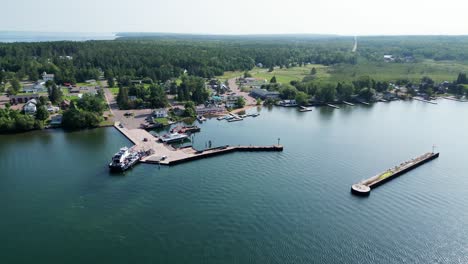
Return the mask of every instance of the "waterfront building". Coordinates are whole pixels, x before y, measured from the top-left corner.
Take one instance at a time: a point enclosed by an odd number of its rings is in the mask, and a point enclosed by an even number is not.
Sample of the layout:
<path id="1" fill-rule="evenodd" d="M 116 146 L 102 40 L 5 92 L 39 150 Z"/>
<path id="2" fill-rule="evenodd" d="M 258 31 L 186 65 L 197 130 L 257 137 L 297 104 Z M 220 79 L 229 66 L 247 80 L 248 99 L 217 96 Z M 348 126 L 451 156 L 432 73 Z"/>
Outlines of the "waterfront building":
<path id="1" fill-rule="evenodd" d="M 275 99 L 279 98 L 279 92 L 275 91 L 269 91 L 265 89 L 254 88 L 251 92 L 250 95 L 255 98 L 259 98 L 264 100 L 267 99 Z"/>
<path id="2" fill-rule="evenodd" d="M 54 81 L 54 79 L 55 75 L 53 74 L 48 74 L 45 72 L 43 72 L 42 77 L 43 81 L 46 82 L 50 80 L 50 81 Z"/>
<path id="3" fill-rule="evenodd" d="M 168 117 L 168 114 L 166 109 L 162 108 L 158 109 L 155 109 L 153 112 L 153 116 L 156 118 L 164 118 Z"/>
<path id="4" fill-rule="evenodd" d="M 25 114 L 35 114 L 37 110 L 37 106 L 36 108 L 37 103 L 36 99 L 30 99 L 23 107 L 23 111 L 24 109 Z"/>

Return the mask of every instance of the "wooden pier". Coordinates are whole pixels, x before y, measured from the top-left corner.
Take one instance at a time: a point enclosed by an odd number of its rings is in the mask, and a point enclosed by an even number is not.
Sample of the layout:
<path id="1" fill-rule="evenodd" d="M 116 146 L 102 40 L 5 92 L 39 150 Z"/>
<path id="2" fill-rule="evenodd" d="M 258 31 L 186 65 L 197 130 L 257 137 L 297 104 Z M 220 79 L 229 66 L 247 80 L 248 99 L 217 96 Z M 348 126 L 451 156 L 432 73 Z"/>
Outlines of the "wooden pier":
<path id="1" fill-rule="evenodd" d="M 223 146 L 199 151 L 190 146 L 181 148 L 174 148 L 170 145 L 158 142 L 158 139 L 147 131 L 143 129 L 128 129 L 120 125 L 120 123 L 117 123 L 113 126 L 126 137 L 135 145 L 134 148 L 138 151 L 150 151 L 152 154 L 143 158 L 140 162 L 153 164 L 172 165 L 222 154 L 241 151 L 246 152 L 283 151 L 283 145 L 261 146 Z"/>
<path id="2" fill-rule="evenodd" d="M 337 106 L 332 104 L 328 104 L 326 105 L 332 108 L 339 109 L 341 108 Z"/>
<path id="3" fill-rule="evenodd" d="M 360 182 L 351 186 L 351 192 L 356 195 L 365 196 L 369 196 L 371 189 L 372 189 L 381 185 L 386 182 L 391 180 L 417 167 L 422 165 L 427 162 L 439 157 L 439 153 L 429 152 L 418 157 L 402 163 L 401 164 L 368 179 Z"/>

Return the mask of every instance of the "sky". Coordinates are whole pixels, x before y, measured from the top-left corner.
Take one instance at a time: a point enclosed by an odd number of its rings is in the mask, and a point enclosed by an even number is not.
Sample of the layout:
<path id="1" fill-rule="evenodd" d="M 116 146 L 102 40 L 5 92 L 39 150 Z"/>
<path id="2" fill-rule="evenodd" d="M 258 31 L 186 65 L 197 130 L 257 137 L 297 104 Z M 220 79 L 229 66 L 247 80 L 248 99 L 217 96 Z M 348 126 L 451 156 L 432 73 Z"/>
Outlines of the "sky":
<path id="1" fill-rule="evenodd" d="M 465 13 L 468 8 L 468 1 L 462 0 L 332 0 L 237 0 L 230 1 L 220 0 L 59 0 L 0 0 L 2 9 L 0 16 L 0 31 L 80 32 L 159 32 L 209 34 L 290 34 L 299 33 L 353 35 L 468 35 L 468 17 Z"/>

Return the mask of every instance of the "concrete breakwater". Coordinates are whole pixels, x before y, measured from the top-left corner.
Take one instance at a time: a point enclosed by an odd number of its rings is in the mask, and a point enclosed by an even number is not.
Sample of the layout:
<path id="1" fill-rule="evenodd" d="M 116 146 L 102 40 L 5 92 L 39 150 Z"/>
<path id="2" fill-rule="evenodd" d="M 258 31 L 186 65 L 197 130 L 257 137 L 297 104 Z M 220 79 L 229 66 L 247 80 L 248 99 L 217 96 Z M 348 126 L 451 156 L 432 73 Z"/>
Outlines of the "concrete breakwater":
<path id="1" fill-rule="evenodd" d="M 358 183 L 351 186 L 351 193 L 358 195 L 365 196 L 369 195 L 372 188 L 375 188 L 397 177 L 438 157 L 439 157 L 439 153 L 429 152 L 408 161 L 404 162 L 397 166 L 370 178 L 362 181 Z"/>

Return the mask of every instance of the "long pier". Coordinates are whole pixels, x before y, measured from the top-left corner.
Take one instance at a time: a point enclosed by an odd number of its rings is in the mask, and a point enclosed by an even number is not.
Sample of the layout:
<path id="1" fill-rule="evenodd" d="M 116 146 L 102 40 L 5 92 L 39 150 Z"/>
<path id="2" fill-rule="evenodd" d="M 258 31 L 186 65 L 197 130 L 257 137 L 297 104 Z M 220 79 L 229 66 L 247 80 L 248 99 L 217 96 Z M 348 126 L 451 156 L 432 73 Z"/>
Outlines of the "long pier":
<path id="1" fill-rule="evenodd" d="M 332 108 L 339 109 L 341 108 L 337 106 L 332 104 L 328 104 L 326 105 Z"/>
<path id="2" fill-rule="evenodd" d="M 191 147 L 179 149 L 188 155 L 182 158 L 176 159 L 163 159 L 165 160 L 158 159 L 154 159 L 148 158 L 141 161 L 142 163 L 157 164 L 169 165 L 169 166 L 200 159 L 211 157 L 234 152 L 257 152 L 274 151 L 278 152 L 283 151 L 283 145 L 261 146 L 230 146 L 226 145 L 220 147 L 208 149 L 201 151 L 196 150 Z"/>
<path id="3" fill-rule="evenodd" d="M 174 165 L 190 161 L 214 156 L 229 153 L 242 151 L 243 152 L 283 151 L 283 145 L 259 146 L 224 146 L 202 150 L 197 150 L 192 147 L 174 148 L 170 145 L 158 142 L 158 139 L 147 131 L 143 129 L 128 129 L 122 126 L 118 122 L 113 126 L 132 142 L 136 151 L 150 151 L 152 154 L 141 159 L 140 162 L 143 163 L 167 165 Z"/>
<path id="4" fill-rule="evenodd" d="M 375 188 L 399 176 L 432 160 L 439 157 L 439 153 L 429 152 L 408 161 L 404 162 L 397 166 L 370 178 L 366 180 L 360 182 L 351 186 L 351 192 L 356 195 L 365 196 L 369 196 L 371 189 Z"/>

